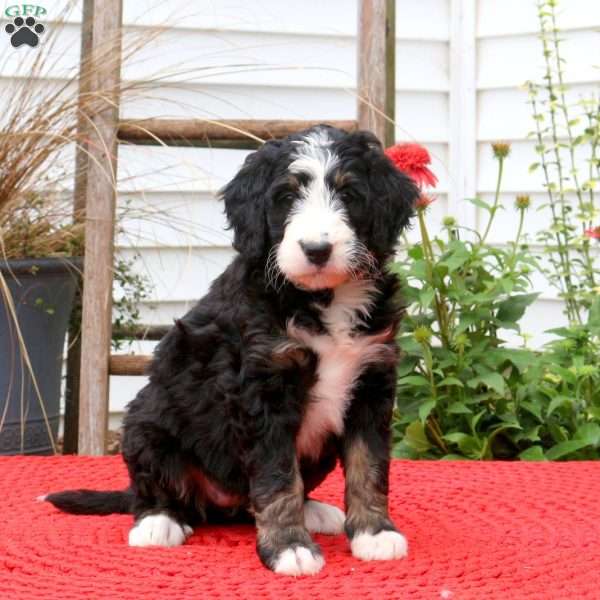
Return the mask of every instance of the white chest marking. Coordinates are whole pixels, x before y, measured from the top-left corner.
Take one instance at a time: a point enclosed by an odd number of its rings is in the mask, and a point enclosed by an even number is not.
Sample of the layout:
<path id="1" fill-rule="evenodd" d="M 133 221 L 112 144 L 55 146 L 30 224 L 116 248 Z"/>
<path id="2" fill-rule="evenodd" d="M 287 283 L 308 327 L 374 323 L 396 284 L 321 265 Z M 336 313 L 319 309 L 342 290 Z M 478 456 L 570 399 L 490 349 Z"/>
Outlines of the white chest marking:
<path id="1" fill-rule="evenodd" d="M 368 363 L 374 362 L 384 352 L 389 351 L 383 342 L 389 339 L 389 332 L 378 333 L 374 335 L 351 335 L 354 327 L 368 314 L 375 300 L 376 291 L 372 283 L 367 281 L 351 281 L 336 289 L 333 300 L 329 306 L 321 310 L 321 318 L 329 333 L 316 335 L 306 331 L 295 328 L 293 323 L 288 326 L 289 335 L 312 349 L 318 356 L 317 381 L 310 391 L 309 401 L 296 442 L 298 455 L 318 458 L 325 438 L 330 432 L 339 435 L 343 434 L 345 414 L 351 397 L 353 385 Z"/>

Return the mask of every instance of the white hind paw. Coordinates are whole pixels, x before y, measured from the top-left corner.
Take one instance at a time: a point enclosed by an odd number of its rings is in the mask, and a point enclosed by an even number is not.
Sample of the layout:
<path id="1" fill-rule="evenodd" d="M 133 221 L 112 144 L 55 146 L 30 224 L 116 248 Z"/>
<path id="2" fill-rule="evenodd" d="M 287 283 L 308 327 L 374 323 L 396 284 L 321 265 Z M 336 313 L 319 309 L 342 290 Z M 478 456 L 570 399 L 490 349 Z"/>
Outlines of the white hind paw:
<path id="1" fill-rule="evenodd" d="M 181 525 L 168 515 L 159 513 L 159 514 L 148 515 L 139 520 L 129 532 L 129 545 L 138 547 L 157 546 L 171 547 L 180 545 L 184 543 L 186 539 L 193 531 L 188 525 Z"/>
<path id="2" fill-rule="evenodd" d="M 304 505 L 304 517 L 305 525 L 309 532 L 326 534 L 331 535 L 336 535 L 344 532 L 345 513 L 335 506 L 312 500 L 307 500 Z"/>

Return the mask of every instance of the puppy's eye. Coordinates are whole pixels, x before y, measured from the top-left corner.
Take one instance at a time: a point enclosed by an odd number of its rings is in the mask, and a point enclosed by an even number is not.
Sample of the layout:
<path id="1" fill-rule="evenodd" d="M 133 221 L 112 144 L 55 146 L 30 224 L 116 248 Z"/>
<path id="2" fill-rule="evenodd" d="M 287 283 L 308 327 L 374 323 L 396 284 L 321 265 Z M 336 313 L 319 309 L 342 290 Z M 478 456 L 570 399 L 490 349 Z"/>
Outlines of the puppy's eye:
<path id="1" fill-rule="evenodd" d="M 359 199 L 359 195 L 356 193 L 350 190 L 341 190 L 339 193 L 339 197 L 342 201 L 346 203 L 350 203 Z"/>
<path id="2" fill-rule="evenodd" d="M 295 200 L 295 195 L 290 192 L 282 194 L 279 198 L 280 202 L 291 203 Z"/>

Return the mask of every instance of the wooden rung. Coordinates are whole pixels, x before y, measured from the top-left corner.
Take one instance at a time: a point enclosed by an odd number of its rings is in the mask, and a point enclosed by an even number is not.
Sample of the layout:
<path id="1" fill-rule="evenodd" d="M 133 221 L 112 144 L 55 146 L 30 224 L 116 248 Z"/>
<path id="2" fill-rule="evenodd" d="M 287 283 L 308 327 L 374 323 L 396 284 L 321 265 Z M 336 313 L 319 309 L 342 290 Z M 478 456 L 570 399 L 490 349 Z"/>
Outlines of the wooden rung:
<path id="1" fill-rule="evenodd" d="M 148 355 L 110 355 L 109 371 L 110 375 L 127 376 L 134 376 L 145 375 L 152 359 L 152 356 Z"/>
<path id="2" fill-rule="evenodd" d="M 160 341 L 172 327 L 168 325 L 155 325 L 153 326 L 140 326 L 124 328 L 125 327 L 113 327 L 113 336 L 118 338 L 151 341 Z"/>
<path id="3" fill-rule="evenodd" d="M 357 120 L 224 120 L 208 121 L 200 119 L 145 119 L 123 121 L 119 123 L 118 136 L 120 141 L 139 145 L 202 146 L 225 147 L 255 147 L 265 140 L 284 137 L 290 134 L 320 124 L 328 124 L 347 131 L 357 130 Z"/>

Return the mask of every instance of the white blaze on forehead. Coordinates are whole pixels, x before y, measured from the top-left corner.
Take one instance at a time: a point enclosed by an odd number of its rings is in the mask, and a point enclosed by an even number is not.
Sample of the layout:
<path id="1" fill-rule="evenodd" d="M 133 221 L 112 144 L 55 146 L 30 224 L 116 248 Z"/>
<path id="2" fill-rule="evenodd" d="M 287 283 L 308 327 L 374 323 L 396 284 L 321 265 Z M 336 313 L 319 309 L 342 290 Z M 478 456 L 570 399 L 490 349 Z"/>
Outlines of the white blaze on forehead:
<path id="1" fill-rule="evenodd" d="M 331 148 L 332 141 L 324 130 L 317 130 L 296 143 L 295 158 L 289 167 L 291 173 L 307 175 L 308 182 L 301 186 L 298 199 L 293 206 L 288 217 L 284 238 L 278 250 L 278 263 L 281 270 L 287 277 L 303 276 L 315 268 L 307 262 L 299 242 L 305 243 L 327 241 L 333 245 L 332 254 L 326 269 L 338 274 L 347 272 L 351 245 L 354 239 L 354 234 L 348 223 L 344 205 L 336 198 L 335 191 L 327 185 L 327 177 L 340 161 Z"/>
<path id="2" fill-rule="evenodd" d="M 298 142 L 297 158 L 290 165 L 289 170 L 293 173 L 303 174 L 309 176 L 309 183 L 300 188 L 301 198 L 292 209 L 290 220 L 296 215 L 303 213 L 307 223 L 303 224 L 304 229 L 308 227 L 312 219 L 318 220 L 312 224 L 310 235 L 305 236 L 305 241 L 319 241 L 322 234 L 326 233 L 342 217 L 343 207 L 335 200 L 333 192 L 326 183 L 327 176 L 338 163 L 338 158 L 330 151 L 331 141 L 324 131 L 317 131 L 305 137 L 303 141 Z"/>
<path id="3" fill-rule="evenodd" d="M 322 190 L 326 190 L 325 178 L 338 161 L 337 157 L 331 152 L 330 147 L 332 142 L 325 132 L 319 131 L 306 136 L 303 140 L 295 143 L 297 146 L 296 159 L 291 163 L 289 168 L 292 173 L 304 173 L 310 176 L 312 184 L 318 185 Z"/>

